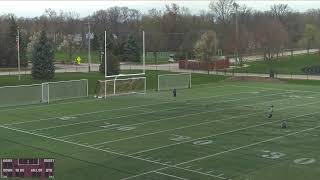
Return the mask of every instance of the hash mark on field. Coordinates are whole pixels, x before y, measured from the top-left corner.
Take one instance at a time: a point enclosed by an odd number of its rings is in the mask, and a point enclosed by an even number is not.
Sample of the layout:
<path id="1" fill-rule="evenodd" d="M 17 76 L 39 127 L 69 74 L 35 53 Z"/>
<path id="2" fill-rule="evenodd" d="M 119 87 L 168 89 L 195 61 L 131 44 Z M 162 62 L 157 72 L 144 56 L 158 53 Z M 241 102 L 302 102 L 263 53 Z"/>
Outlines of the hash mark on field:
<path id="1" fill-rule="evenodd" d="M 185 107 L 179 108 L 180 107 L 176 107 L 174 108 L 170 108 L 157 111 L 152 111 L 145 113 L 139 113 L 133 114 L 120 116 L 112 118 L 99 119 L 91 121 L 88 121 L 73 123 L 62 125 L 48 127 L 44 128 L 36 129 L 31 130 L 32 132 L 44 130 L 53 129 L 70 126 L 81 124 L 86 124 L 94 122 L 98 122 L 101 121 L 118 119 L 123 118 L 140 115 L 151 114 L 156 112 L 160 112 L 165 111 L 177 109 L 182 109 Z M 229 99 L 221 101 L 215 102 L 214 104 L 237 101 L 245 99 L 258 98 L 272 96 L 274 95 L 285 94 L 289 92 L 282 93 L 284 92 L 281 93 L 269 94 L 261 96 L 257 96 L 249 97 L 234 99 Z M 82 134 L 94 132 L 104 131 L 104 129 L 100 130 L 98 130 L 81 133 Z M 145 122 L 143 123 L 131 124 L 134 125 L 138 125 L 142 124 L 142 125 L 147 123 L 149 122 Z M 199 113 L 212 112 L 216 112 L 217 110 L 213 111 L 206 111 Z M 70 134 L 72 135 L 61 136 L 61 137 L 74 136 L 74 135 Z M 155 121 L 148 121 L 151 122 L 157 122 Z M 185 115 L 180 116 L 183 117 L 187 115 Z M 193 106 L 189 106 L 188 108 L 192 107 Z M 261 103 L 257 103 L 255 104 L 259 104 Z M 14 124 L 10 124 L 8 125 L 12 125 Z M 6 126 L 6 125 L 7 124 L 3 125 Z M 195 104 L 194 106 L 196 106 Z M 196 112 L 195 114 L 197 114 Z M 172 118 L 174 118 L 173 116 Z M 219 109 L 218 110 L 219 112 Z"/>
<path id="2" fill-rule="evenodd" d="M 169 174 L 156 171 L 155 173 L 156 173 L 170 177 L 173 177 L 177 179 L 186 180 L 190 180 L 188 179 L 176 176 Z"/>
<path id="3" fill-rule="evenodd" d="M 200 174 L 209 175 L 213 177 L 219 178 L 222 179 L 226 179 L 228 178 L 221 177 L 214 175 L 206 173 L 198 172 L 200 171 L 195 171 L 180 167 L 179 166 L 190 163 L 192 162 L 201 160 L 222 155 L 227 153 L 236 151 L 254 146 L 269 142 L 287 137 L 294 135 L 303 133 L 309 131 L 315 130 L 320 128 L 320 125 L 319 125 L 312 128 L 305 129 L 300 131 L 298 131 L 283 135 L 279 136 L 278 136 L 264 140 L 242 146 L 236 147 L 231 149 L 216 153 L 205 156 L 187 161 L 182 162 L 174 165 L 172 166 L 161 168 L 155 170 L 149 171 L 132 176 L 125 178 L 121 179 L 124 180 L 135 178 L 144 175 L 167 169 L 170 168 L 180 168 L 191 171 L 192 172 L 196 172 Z"/>
<path id="4" fill-rule="evenodd" d="M 207 138 L 210 138 L 219 136 L 236 132 L 252 128 L 257 127 L 263 126 L 265 125 L 272 124 L 276 122 L 279 122 L 283 120 L 287 120 L 302 117 L 307 116 L 311 114 L 318 114 L 318 112 L 314 113 L 311 113 L 303 115 L 296 116 L 285 119 L 273 121 L 268 122 L 254 125 L 248 126 L 246 127 L 233 130 L 220 133 L 211 135 L 198 138 L 184 141 L 179 142 L 162 146 L 153 148 L 132 153 L 129 155 L 134 155 L 142 153 L 144 153 L 148 152 L 165 148 L 178 145 L 196 141 L 199 140 Z M 231 117 L 231 119 L 238 118 L 236 117 Z M 240 117 L 245 115 L 241 115 L 237 117 Z M 221 119 L 224 120 L 229 119 L 227 118 L 225 119 Z M 218 120 L 216 121 L 220 121 L 222 120 Z M 247 116 L 251 114 L 246 115 Z M 287 108 L 282 108 L 285 109 Z M 255 114 L 254 112 L 253 114 Z"/>
<path id="5" fill-rule="evenodd" d="M 242 115 L 234 116 L 228 118 L 220 119 L 212 121 L 205 121 L 201 123 L 187 126 L 170 129 L 155 132 L 139 135 L 133 136 L 125 138 L 112 140 L 94 144 L 92 145 L 94 146 L 98 145 L 111 143 L 121 141 L 137 138 L 147 136 L 161 133 L 171 131 L 198 126 L 205 124 L 208 124 L 221 121 L 226 120 L 237 118 L 244 116 L 254 115 L 255 114 L 259 114 L 256 112 L 254 113 L 246 114 Z M 217 112 L 216 110 L 214 111 L 205 111 L 197 113 L 184 115 L 173 117 L 171 117 L 154 121 L 144 122 L 146 123 L 130 124 L 133 125 L 144 124 L 156 122 L 165 120 L 172 119 L 180 117 L 186 117 L 195 115 L 202 114 L 210 112 Z M 276 99 L 278 100 L 274 100 L 266 102 L 256 103 L 257 104 L 264 104 L 277 101 L 281 101 L 284 99 Z M 102 130 L 98 130 L 96 131 L 87 132 L 88 133 L 97 132 Z M 298 105 L 296 106 L 292 106 L 289 108 L 294 107 L 298 107 L 303 105 Z M 235 106 L 237 107 L 232 107 L 232 109 L 238 107 L 240 106 Z M 313 103 L 309 103 L 311 104 L 315 104 L 314 101 Z M 281 108 L 284 109 L 288 109 L 286 108 Z M 306 105 L 308 104 L 304 104 L 304 106 Z M 239 105 L 242 106 L 244 105 Z M 71 136 L 73 135 L 68 135 Z M 66 136 L 61 136 L 64 137 Z M 84 133 L 81 134 L 84 134 L 85 132 Z"/>
<path id="6" fill-rule="evenodd" d="M 122 108 L 115 109 L 111 109 L 96 111 L 88 112 L 84 113 L 72 114 L 68 114 L 71 116 L 79 116 L 95 114 L 100 113 L 118 110 L 133 109 L 133 108 L 146 107 L 151 106 L 164 104 L 168 104 L 174 102 L 171 100 L 169 101 L 158 103 L 150 104 L 135 106 L 126 107 Z M 21 124 L 33 122 L 46 121 L 58 118 L 56 117 L 52 117 L 50 118 L 46 118 L 34 120 L 11 123 L 3 124 L 3 126 L 7 126 Z M 226 96 L 226 95 L 227 94 L 223 94 L 221 95 L 210 96 L 208 97 L 192 98 L 180 101 L 177 102 L 185 102 L 189 100 L 208 99 L 216 97 Z M 227 95 L 248 94 L 247 93 L 247 92 L 240 92 L 236 93 L 232 93 L 228 94 Z M 42 107 L 47 107 L 45 106 L 39 106 Z M 221 87 L 226 87 L 222 85 Z M 1 113 L 1 109 L 0 111 Z"/>
<path id="7" fill-rule="evenodd" d="M 222 173 L 216 176 L 220 177 L 223 177 L 224 175 L 224 173 Z"/>

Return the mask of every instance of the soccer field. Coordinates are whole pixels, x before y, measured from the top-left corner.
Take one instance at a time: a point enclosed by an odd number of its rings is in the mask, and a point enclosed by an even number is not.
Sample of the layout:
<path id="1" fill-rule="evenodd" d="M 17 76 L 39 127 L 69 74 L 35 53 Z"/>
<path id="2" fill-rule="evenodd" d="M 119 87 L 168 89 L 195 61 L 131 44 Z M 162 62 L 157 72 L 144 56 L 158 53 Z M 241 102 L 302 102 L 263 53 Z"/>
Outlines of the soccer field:
<path id="1" fill-rule="evenodd" d="M 113 97 L 106 100 L 89 98 L 70 101 L 58 102 L 53 104 L 0 108 L 0 158 L 55 158 L 55 180 L 116 180 L 120 179 L 145 180 L 232 180 L 315 180 L 319 178 L 320 172 L 320 113 L 320 88 L 316 86 L 292 85 L 284 83 L 230 82 L 193 86 L 192 89 L 178 90 L 177 98 L 173 98 L 170 91 L 157 92 L 151 91 L 144 95 L 123 96 Z M 266 113 L 271 104 L 275 105 L 272 119 L 266 118 Z M 288 129 L 281 129 L 280 124 L 284 119 L 288 124 Z"/>

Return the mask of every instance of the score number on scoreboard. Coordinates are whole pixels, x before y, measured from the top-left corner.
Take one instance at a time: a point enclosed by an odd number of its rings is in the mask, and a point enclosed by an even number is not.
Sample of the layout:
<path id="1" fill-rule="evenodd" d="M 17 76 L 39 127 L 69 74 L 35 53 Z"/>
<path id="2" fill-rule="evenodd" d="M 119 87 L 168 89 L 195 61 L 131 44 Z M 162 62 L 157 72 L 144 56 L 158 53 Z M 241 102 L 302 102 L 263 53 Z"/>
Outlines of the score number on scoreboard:
<path id="1" fill-rule="evenodd" d="M 53 179 L 54 177 L 54 159 L 38 158 L 31 158 L 33 159 L 27 158 L 29 159 L 1 159 L 1 178 L 9 178 L 13 177 L 26 178 L 49 178 Z"/>

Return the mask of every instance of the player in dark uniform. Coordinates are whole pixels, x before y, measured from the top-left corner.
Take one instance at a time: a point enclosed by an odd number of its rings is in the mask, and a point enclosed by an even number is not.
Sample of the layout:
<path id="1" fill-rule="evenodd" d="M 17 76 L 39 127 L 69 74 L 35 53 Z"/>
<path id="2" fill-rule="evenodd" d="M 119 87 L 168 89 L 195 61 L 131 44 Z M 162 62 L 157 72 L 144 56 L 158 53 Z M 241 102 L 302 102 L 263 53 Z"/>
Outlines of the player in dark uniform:
<path id="1" fill-rule="evenodd" d="M 268 111 L 267 117 L 270 118 L 273 116 L 273 107 L 275 106 L 271 105 Z"/>
<path id="2" fill-rule="evenodd" d="M 176 97 L 177 93 L 176 89 L 174 88 L 172 92 L 173 93 L 173 97 Z"/>
<path id="3" fill-rule="evenodd" d="M 281 126 L 282 129 L 286 129 L 287 127 L 287 122 L 286 121 L 282 121 Z"/>

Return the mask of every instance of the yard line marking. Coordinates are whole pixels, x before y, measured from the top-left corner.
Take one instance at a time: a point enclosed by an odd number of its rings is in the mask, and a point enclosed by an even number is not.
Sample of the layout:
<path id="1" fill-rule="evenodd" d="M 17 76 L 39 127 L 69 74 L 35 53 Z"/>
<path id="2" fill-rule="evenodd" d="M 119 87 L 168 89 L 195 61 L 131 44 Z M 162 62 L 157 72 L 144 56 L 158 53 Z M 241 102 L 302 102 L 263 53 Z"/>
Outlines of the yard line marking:
<path id="1" fill-rule="evenodd" d="M 127 126 L 131 126 L 144 125 L 152 123 L 160 122 L 161 121 L 165 121 L 167 120 L 180 118 L 185 117 L 195 116 L 197 115 L 209 113 L 221 111 L 223 109 L 214 109 L 216 110 L 204 111 L 196 113 L 184 114 L 185 115 L 176 116 L 165 118 L 160 119 L 152 121 L 149 121 L 138 123 L 126 125 Z M 95 133 L 103 131 L 111 130 L 110 128 L 108 129 L 101 129 L 90 131 L 82 132 L 74 134 L 71 134 L 63 136 L 57 137 L 60 138 L 68 138 L 81 135 Z M 140 137 L 142 135 L 136 135 L 138 136 L 129 137 L 129 139 L 136 138 L 136 137 Z M 243 106 L 241 104 L 240 106 L 235 106 L 227 109 L 231 109 Z M 283 99 L 271 101 L 266 101 L 269 102 L 273 102 L 283 100 Z M 159 130 L 158 132 L 152 132 L 155 134 L 159 132 L 160 134 Z M 256 103 L 259 104 L 264 104 L 265 102 L 263 103 Z M 168 131 L 169 130 L 164 130 L 164 132 Z M 108 142 L 106 142 L 102 144 L 106 144 Z M 97 145 L 99 144 L 95 144 L 93 145 Z M 146 135 L 148 134 L 143 134 Z M 123 138 L 126 139 L 128 138 Z M 117 141 L 119 140 L 114 140 Z"/>
<path id="2" fill-rule="evenodd" d="M 155 132 L 138 135 L 125 138 L 118 139 L 109 141 L 102 142 L 100 143 L 92 144 L 92 146 L 93 146 L 112 143 L 121 141 L 133 139 L 147 136 L 161 133 L 166 132 L 178 130 L 188 128 L 202 125 L 207 124 L 229 120 L 239 118 L 244 116 L 245 117 L 256 114 L 260 113 L 262 112 L 254 112 L 256 113 L 251 113 L 242 115 L 234 116 L 226 118 L 214 120 L 205 121 L 201 123 L 184 126 L 179 127 L 175 128 L 158 131 Z M 287 109 L 296 107 L 308 105 L 309 104 L 302 104 L 304 105 L 289 106 L 285 108 L 279 108 L 279 110 Z M 257 103 L 254 104 L 262 104 L 279 101 L 281 101 L 284 99 L 276 99 L 278 100 L 269 101 Z M 194 114 L 190 114 L 186 115 L 188 117 L 194 115 L 203 114 L 201 113 L 206 113 L 207 111 L 203 112 Z M 211 112 L 219 112 L 217 111 L 208 111 Z M 238 106 L 234 107 L 232 108 L 235 108 L 240 107 Z M 155 121 L 150 121 L 150 123 L 154 122 Z M 313 104 L 315 103 L 310 103 Z M 168 118 L 171 119 L 173 118 Z M 162 119 L 165 120 L 167 119 Z M 317 103 L 319 103 L 318 101 Z M 231 107 L 230 109 L 232 109 Z M 185 116 L 184 114 L 183 116 Z"/>
<path id="3" fill-rule="evenodd" d="M 287 90 L 289 89 L 274 88 L 262 87 L 257 86 L 253 86 L 237 85 L 229 85 L 232 86 L 239 87 L 254 88 L 266 89 L 271 90 L 283 90 L 293 92 L 309 92 L 317 94 L 319 94 L 320 92 L 313 91 L 301 90 L 289 90 L 291 89 Z"/>
<path id="4" fill-rule="evenodd" d="M 215 171 L 216 170 L 211 170 L 206 173 L 211 173 Z"/>
<path id="5" fill-rule="evenodd" d="M 217 108 L 213 111 L 204 111 L 196 113 L 184 114 L 185 115 L 176 116 L 165 118 L 160 119 L 153 121 L 149 121 L 138 123 L 126 125 L 126 126 L 130 126 L 143 125 L 156 122 L 168 120 L 178 118 L 189 116 L 197 115 L 211 112 L 215 112 L 223 110 L 226 110 Z M 147 113 L 140 113 L 132 115 L 127 115 L 113 118 L 107 119 L 102 119 L 91 121 L 75 123 L 57 126 L 44 128 L 32 130 L 30 131 L 38 131 L 50 129 L 55 128 L 65 127 L 74 125 L 88 123 L 101 121 L 106 120 L 116 119 L 121 118 L 139 115 L 144 114 L 149 114 Z M 97 132 L 111 130 L 109 129 L 99 129 L 97 130 L 89 131 L 66 135 L 65 136 L 61 136 L 58 138 L 62 138 L 76 136 L 86 134 L 95 133 Z M 215 104 L 233 101 L 236 101 L 244 99 L 250 99 L 260 97 L 265 97 L 282 94 L 287 94 L 285 93 L 276 93 L 278 94 L 273 94 L 261 96 L 257 96 L 245 98 L 237 99 L 222 101 L 214 103 Z M 243 106 L 244 105 L 239 105 L 241 106 L 235 106 L 227 109 L 230 109 Z M 278 99 L 273 101 L 278 101 L 279 99 Z M 254 103 L 257 104 L 262 104 L 260 103 Z M 194 106 L 198 106 L 199 105 L 194 105 Z M 281 101 L 282 100 L 284 99 L 280 99 Z M 190 107 L 187 108 L 191 107 L 193 106 L 188 106 Z M 161 111 L 156 111 L 159 112 Z"/>
<path id="6" fill-rule="evenodd" d="M 87 123 L 100 121 L 107 120 L 117 119 L 127 117 L 135 116 L 139 115 L 150 114 L 158 112 L 173 110 L 178 109 L 188 108 L 196 106 L 198 106 L 199 105 L 195 105 L 191 106 L 186 106 L 180 107 L 170 108 L 159 110 L 153 111 L 127 115 L 109 118 L 99 119 L 92 121 L 87 121 L 76 123 L 67 124 L 63 125 L 50 127 L 46 128 L 36 129 L 31 131 L 36 131 L 44 130 L 57 127 L 62 127 L 80 124 L 83 123 Z M 45 121 L 53 119 L 57 119 L 59 117 L 55 117 L 53 118 L 49 118 L 40 120 L 36 120 L 13 123 L 5 124 L 2 126 L 8 126 L 21 124 L 33 122 Z M 101 111 L 97 111 L 90 113 L 84 113 L 71 115 L 74 116 L 78 116 L 82 115 L 93 114 L 102 112 L 113 111 L 111 110 L 105 110 Z M 230 99 L 227 101 L 228 100 L 220 101 L 213 104 L 236 101 L 238 99 Z M 286 94 L 291 92 L 284 92 L 286 93 L 281 93 L 272 94 L 270 95 L 282 94 Z M 200 98 L 194 98 L 191 100 L 198 100 L 202 98 Z M 234 93 L 237 94 L 248 94 L 246 93 Z M 249 98 L 260 97 L 262 96 L 260 96 L 256 96 L 252 97 Z M 164 103 L 160 103 L 156 104 L 153 105 L 164 104 L 166 103 Z M 210 96 L 213 97 L 220 97 L 220 95 L 218 96 Z M 181 101 L 181 102 L 190 101 L 188 100 L 183 100 L 185 101 Z M 121 110 L 126 109 L 130 109 L 128 108 L 130 107 L 126 108 L 121 109 Z M 176 101 L 169 101 L 172 102 L 178 102 Z M 221 97 L 224 96 L 226 95 L 221 95 Z M 246 98 L 241 98 L 244 99 L 248 99 Z M 209 98 L 211 97 L 207 97 L 205 98 Z M 144 106 L 146 105 L 141 105 Z M 137 107 L 139 106 L 134 106 Z"/>
<path id="7" fill-rule="evenodd" d="M 155 172 L 155 173 L 163 175 L 170 177 L 172 177 L 177 179 L 186 180 L 190 180 L 188 179 L 176 176 L 170 174 L 159 172 Z"/>
<path id="8" fill-rule="evenodd" d="M 115 109 L 111 109 L 95 111 L 83 113 L 72 114 L 64 115 L 65 116 L 80 116 L 94 114 L 106 112 L 113 111 L 129 109 L 144 107 L 152 106 L 157 105 L 166 104 L 174 102 L 184 102 L 193 100 L 204 99 L 208 99 L 217 97 L 221 97 L 231 95 L 246 94 L 249 92 L 239 92 L 237 93 L 223 94 L 212 96 L 196 98 L 192 98 L 188 99 L 175 101 L 173 100 L 163 102 L 159 103 L 152 103 L 144 105 L 132 106 L 120 108 Z M 50 118 L 45 118 L 36 120 L 24 121 L 20 122 L 3 124 L 3 126 L 5 126 L 21 124 L 33 122 L 46 121 L 58 118 L 59 117 L 52 117 Z"/>
<path id="9" fill-rule="evenodd" d="M 36 104 L 22 105 L 19 106 L 26 106 L 24 107 L 8 108 L 4 109 L 0 109 L 0 112 L 10 111 L 13 110 L 13 111 L 21 109 L 26 109 L 37 108 L 41 108 L 50 106 L 51 108 L 51 106 L 62 105 L 76 103 L 88 102 L 92 101 L 96 101 L 96 99 L 84 99 L 86 100 L 73 101 L 69 102 L 65 102 L 49 104 Z M 86 98 L 88 98 L 87 96 Z M 33 106 L 30 106 L 31 105 Z"/>
<path id="10" fill-rule="evenodd" d="M 139 160 L 155 164 L 161 165 L 167 167 L 172 167 L 183 170 L 196 173 L 213 177 L 217 177 L 216 176 L 209 174 L 192 170 L 187 169 L 180 167 L 176 167 L 176 166 L 154 161 L 136 157 L 125 154 L 123 154 L 116 152 L 103 149 L 100 149 L 92 146 L 65 140 L 59 139 L 52 137 L 44 135 L 42 135 L 27 131 L 23 130 L 16 129 L 14 128 L 1 125 L 0 126 L 0 127 L 6 129 L 14 131 L 39 137 L 52 140 L 74 145 L 84 147 L 86 148 L 104 152 L 111 154 L 116 155 L 123 157 Z"/>
<path id="11" fill-rule="evenodd" d="M 218 175 L 216 175 L 220 177 L 224 176 L 224 173 L 222 173 Z"/>
<path id="12" fill-rule="evenodd" d="M 198 158 L 191 160 L 183 162 L 174 165 L 173 164 L 174 168 L 176 168 L 181 165 L 187 164 L 191 162 L 202 160 L 211 157 L 219 156 L 227 153 L 239 150 L 250 147 L 269 142 L 283 138 L 294 135 L 309 131 L 315 130 L 320 128 L 320 125 L 312 128 L 305 129 L 300 131 L 298 131 L 275 137 L 261 141 L 254 143 L 249 144 L 242 146 L 241 146 L 224 151 L 209 155 Z M 121 179 L 124 180 L 131 179 L 137 177 L 148 174 L 160 171 L 165 169 L 172 168 L 170 167 L 163 167 L 165 168 L 160 168 L 155 170 L 149 171 L 139 174 L 125 178 Z M 219 177 L 221 179 L 225 179 L 226 178 Z M 216 176 L 214 177 L 218 177 L 219 176 Z"/>
<path id="13" fill-rule="evenodd" d="M 178 145 L 187 143 L 203 139 L 208 138 L 216 137 L 219 136 L 229 134 L 236 132 L 237 132 L 249 129 L 266 125 L 275 123 L 276 122 L 280 122 L 283 120 L 288 120 L 293 119 L 310 115 L 317 114 L 320 112 L 314 112 L 316 113 L 312 113 L 296 116 L 294 116 L 289 118 L 273 121 L 269 121 L 265 123 L 258 124 L 249 126 L 246 127 L 233 130 L 224 132 L 211 135 L 198 138 L 184 141 L 176 143 L 166 145 L 158 147 L 145 150 L 140 151 L 133 153 L 129 154 L 131 155 L 135 155 L 148 152 L 165 148 Z M 282 110 L 285 109 L 289 109 L 287 108 L 282 108 Z M 304 105 L 300 105 L 300 106 L 304 106 L 305 104 Z M 292 107 L 291 105 L 290 108 Z M 248 114 L 251 115 L 253 114 Z M 244 116 L 243 114 L 242 116 Z"/>

